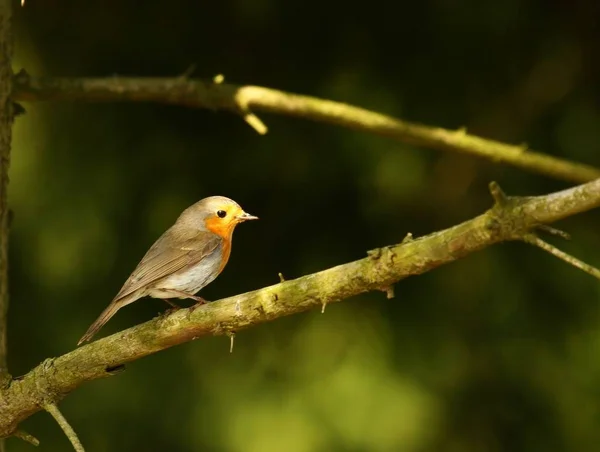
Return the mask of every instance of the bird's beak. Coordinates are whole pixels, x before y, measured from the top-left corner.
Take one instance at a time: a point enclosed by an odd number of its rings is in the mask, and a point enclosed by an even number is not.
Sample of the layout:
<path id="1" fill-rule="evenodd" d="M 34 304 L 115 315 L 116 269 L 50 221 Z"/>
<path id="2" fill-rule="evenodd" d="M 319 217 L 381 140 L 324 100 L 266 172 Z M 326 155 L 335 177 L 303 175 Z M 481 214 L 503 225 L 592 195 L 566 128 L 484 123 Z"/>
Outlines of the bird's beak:
<path id="1" fill-rule="evenodd" d="M 259 218 L 256 216 L 254 216 L 245 212 L 241 213 L 243 214 L 238 215 L 237 220 L 238 218 L 238 222 L 242 222 L 250 220 L 256 220 Z"/>

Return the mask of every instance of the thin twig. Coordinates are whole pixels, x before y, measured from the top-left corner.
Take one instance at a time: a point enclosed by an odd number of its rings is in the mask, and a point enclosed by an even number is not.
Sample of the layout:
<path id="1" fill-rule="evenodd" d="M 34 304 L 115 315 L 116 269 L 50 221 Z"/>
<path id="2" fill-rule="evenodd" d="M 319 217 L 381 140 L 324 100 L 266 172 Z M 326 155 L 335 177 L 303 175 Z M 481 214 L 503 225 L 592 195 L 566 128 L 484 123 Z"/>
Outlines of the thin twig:
<path id="1" fill-rule="evenodd" d="M 599 279 L 600 279 L 600 269 L 599 269 L 576 258 L 548 243 L 533 234 L 528 234 L 523 239 L 525 242 L 540 248 L 571 265 Z"/>
<path id="2" fill-rule="evenodd" d="M 226 333 L 230 340 L 230 347 L 229 352 L 232 353 L 233 353 L 234 342 L 235 336 L 235 332 L 231 332 L 233 331 Z"/>
<path id="3" fill-rule="evenodd" d="M 247 124 L 251 126 L 259 135 L 265 135 L 268 131 L 267 126 L 254 114 L 247 110 L 243 116 L 243 118 Z"/>
<path id="4" fill-rule="evenodd" d="M 508 201 L 508 198 L 498 183 L 492 180 L 489 185 L 489 189 L 492 196 L 497 206 L 501 207 L 505 206 Z"/>
<path id="5" fill-rule="evenodd" d="M 515 166 L 525 170 L 572 182 L 583 183 L 600 177 L 600 170 L 591 166 L 577 163 L 535 152 L 521 145 L 512 145 L 467 134 L 465 129 L 451 130 L 412 123 L 362 108 L 339 102 L 295 94 L 258 86 L 242 86 L 213 81 L 191 80 L 185 77 L 161 78 L 52 78 L 32 77 L 22 70 L 15 78 L 14 99 L 19 101 L 66 100 L 88 101 L 128 101 L 151 102 L 180 105 L 188 107 L 228 110 L 242 115 L 246 121 L 260 133 L 266 133 L 267 127 L 252 112 L 259 111 L 291 116 L 332 124 L 383 136 L 416 146 L 468 154 Z"/>
<path id="6" fill-rule="evenodd" d="M 57 405 L 53 403 L 48 404 L 44 405 L 44 409 L 49 412 L 59 425 L 73 446 L 76 452 L 85 452 L 85 450 L 77 435 L 74 430 L 59 410 Z"/>
<path id="7" fill-rule="evenodd" d="M 571 240 L 571 238 L 570 234 L 566 232 L 548 225 L 540 225 L 538 228 L 539 230 L 564 239 L 565 240 Z"/>
<path id="8" fill-rule="evenodd" d="M 13 436 L 21 439 L 35 446 L 39 446 L 40 443 L 38 439 L 32 435 L 22 430 L 18 430 L 14 432 Z"/>

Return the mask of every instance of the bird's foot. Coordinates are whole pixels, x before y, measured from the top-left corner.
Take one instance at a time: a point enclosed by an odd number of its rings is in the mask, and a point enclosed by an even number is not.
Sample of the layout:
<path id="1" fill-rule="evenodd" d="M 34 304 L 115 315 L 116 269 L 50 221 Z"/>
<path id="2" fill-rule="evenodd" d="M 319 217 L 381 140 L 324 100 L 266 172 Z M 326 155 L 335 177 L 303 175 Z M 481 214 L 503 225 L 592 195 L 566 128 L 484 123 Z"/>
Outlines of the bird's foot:
<path id="1" fill-rule="evenodd" d="M 163 316 L 167 316 L 183 308 L 180 307 L 180 306 L 173 302 L 169 299 L 163 299 L 165 302 L 171 306 L 172 307 L 168 309 L 163 312 Z"/>
<path id="2" fill-rule="evenodd" d="M 194 297 L 189 297 L 191 298 L 196 302 L 195 306 L 206 304 L 209 302 L 203 298 L 199 296 L 192 296 Z"/>

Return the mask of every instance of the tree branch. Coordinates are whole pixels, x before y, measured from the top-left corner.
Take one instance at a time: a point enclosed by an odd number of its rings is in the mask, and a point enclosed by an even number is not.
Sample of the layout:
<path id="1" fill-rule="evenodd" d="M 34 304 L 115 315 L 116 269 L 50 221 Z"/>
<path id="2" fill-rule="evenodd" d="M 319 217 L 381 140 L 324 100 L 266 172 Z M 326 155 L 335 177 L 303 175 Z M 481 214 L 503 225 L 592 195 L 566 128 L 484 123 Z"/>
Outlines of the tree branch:
<path id="1" fill-rule="evenodd" d="M 86 452 L 76 433 L 72 427 L 68 422 L 61 412 L 56 404 L 51 403 L 44 406 L 44 409 L 54 418 L 61 428 L 71 443 L 73 447 L 76 452 Z"/>
<path id="2" fill-rule="evenodd" d="M 257 86 L 240 86 L 222 83 L 222 78 L 216 78 L 211 82 L 189 79 L 187 75 L 173 78 L 44 78 L 32 77 L 22 70 L 14 79 L 14 99 L 25 101 L 60 100 L 85 101 L 146 101 L 202 108 L 227 110 L 240 114 L 253 128 L 262 134 L 267 132 L 267 128 L 251 110 L 261 111 L 303 118 L 332 124 L 389 137 L 398 141 L 434 149 L 464 153 L 515 166 L 526 170 L 577 183 L 586 182 L 600 177 L 600 170 L 588 165 L 576 163 L 531 151 L 523 145 L 510 145 L 467 134 L 463 128 L 455 131 L 407 122 L 385 115 L 343 103 L 290 93 Z"/>
<path id="3" fill-rule="evenodd" d="M 11 11 L 10 0 L 0 0 L 0 387 L 8 383 L 10 377 L 7 367 L 7 319 L 9 299 L 8 294 L 8 248 L 10 215 L 8 206 L 7 191 L 9 178 L 8 173 L 10 162 L 10 151 L 12 135 L 13 112 L 11 96 L 12 90 L 12 80 L 13 76 L 11 68 L 12 60 L 12 50 Z M 0 443 L 0 451 L 3 447 Z"/>
<path id="4" fill-rule="evenodd" d="M 587 273 L 596 278 L 600 279 L 600 269 L 586 263 L 574 257 L 541 239 L 534 234 L 530 234 L 522 238 L 525 242 L 540 248 L 571 265 Z"/>
<path id="5" fill-rule="evenodd" d="M 32 445 L 37 447 L 40 444 L 38 439 L 32 435 L 22 430 L 16 430 L 13 434 L 13 436 L 31 444 Z"/>
<path id="6" fill-rule="evenodd" d="M 8 387 L 0 391 L 0 437 L 12 434 L 20 422 L 41 409 L 45 403 L 56 403 L 83 383 L 112 375 L 123 369 L 124 364 L 184 342 L 206 335 L 226 335 L 282 317 L 345 299 L 368 291 L 383 290 L 389 293 L 388 288 L 406 277 L 423 273 L 496 243 L 511 240 L 522 240 L 536 228 L 574 214 L 600 206 L 600 179 L 592 182 L 545 196 L 533 197 L 506 197 L 495 183 L 490 188 L 496 200 L 494 206 L 484 214 L 451 228 L 415 240 L 409 236 L 400 244 L 369 251 L 368 257 L 306 276 L 215 302 L 196 309 L 184 309 L 165 315 L 76 349 L 60 357 L 48 359 L 24 376 L 13 380 Z"/>
<path id="7" fill-rule="evenodd" d="M 8 253 L 10 217 L 7 195 L 7 191 L 9 179 L 10 152 L 12 137 L 13 109 L 11 97 L 13 76 L 12 69 L 13 38 L 12 33 L 11 0 L 0 0 L 0 392 L 11 380 L 7 365 L 7 338 L 9 297 L 8 288 Z M 5 452 L 5 441 L 0 438 L 0 452 Z"/>

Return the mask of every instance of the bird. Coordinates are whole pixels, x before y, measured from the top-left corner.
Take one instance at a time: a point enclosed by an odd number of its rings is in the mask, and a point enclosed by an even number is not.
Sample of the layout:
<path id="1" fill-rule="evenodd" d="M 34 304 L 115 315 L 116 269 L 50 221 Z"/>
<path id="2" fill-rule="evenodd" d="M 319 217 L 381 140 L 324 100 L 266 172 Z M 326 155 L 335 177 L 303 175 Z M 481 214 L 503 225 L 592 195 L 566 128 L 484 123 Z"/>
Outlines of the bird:
<path id="1" fill-rule="evenodd" d="M 214 280 L 223 270 L 230 256 L 233 231 L 238 224 L 250 220 L 257 220 L 258 217 L 245 212 L 238 203 L 224 196 L 212 196 L 200 200 L 183 211 L 172 226 L 161 235 L 147 252 L 109 305 L 92 324 L 77 344 L 79 345 L 89 340 L 123 307 L 145 296 L 162 299 L 175 308 L 180 308 L 169 298 L 194 299 L 197 305 L 207 303 L 203 298 L 194 295 Z"/>

